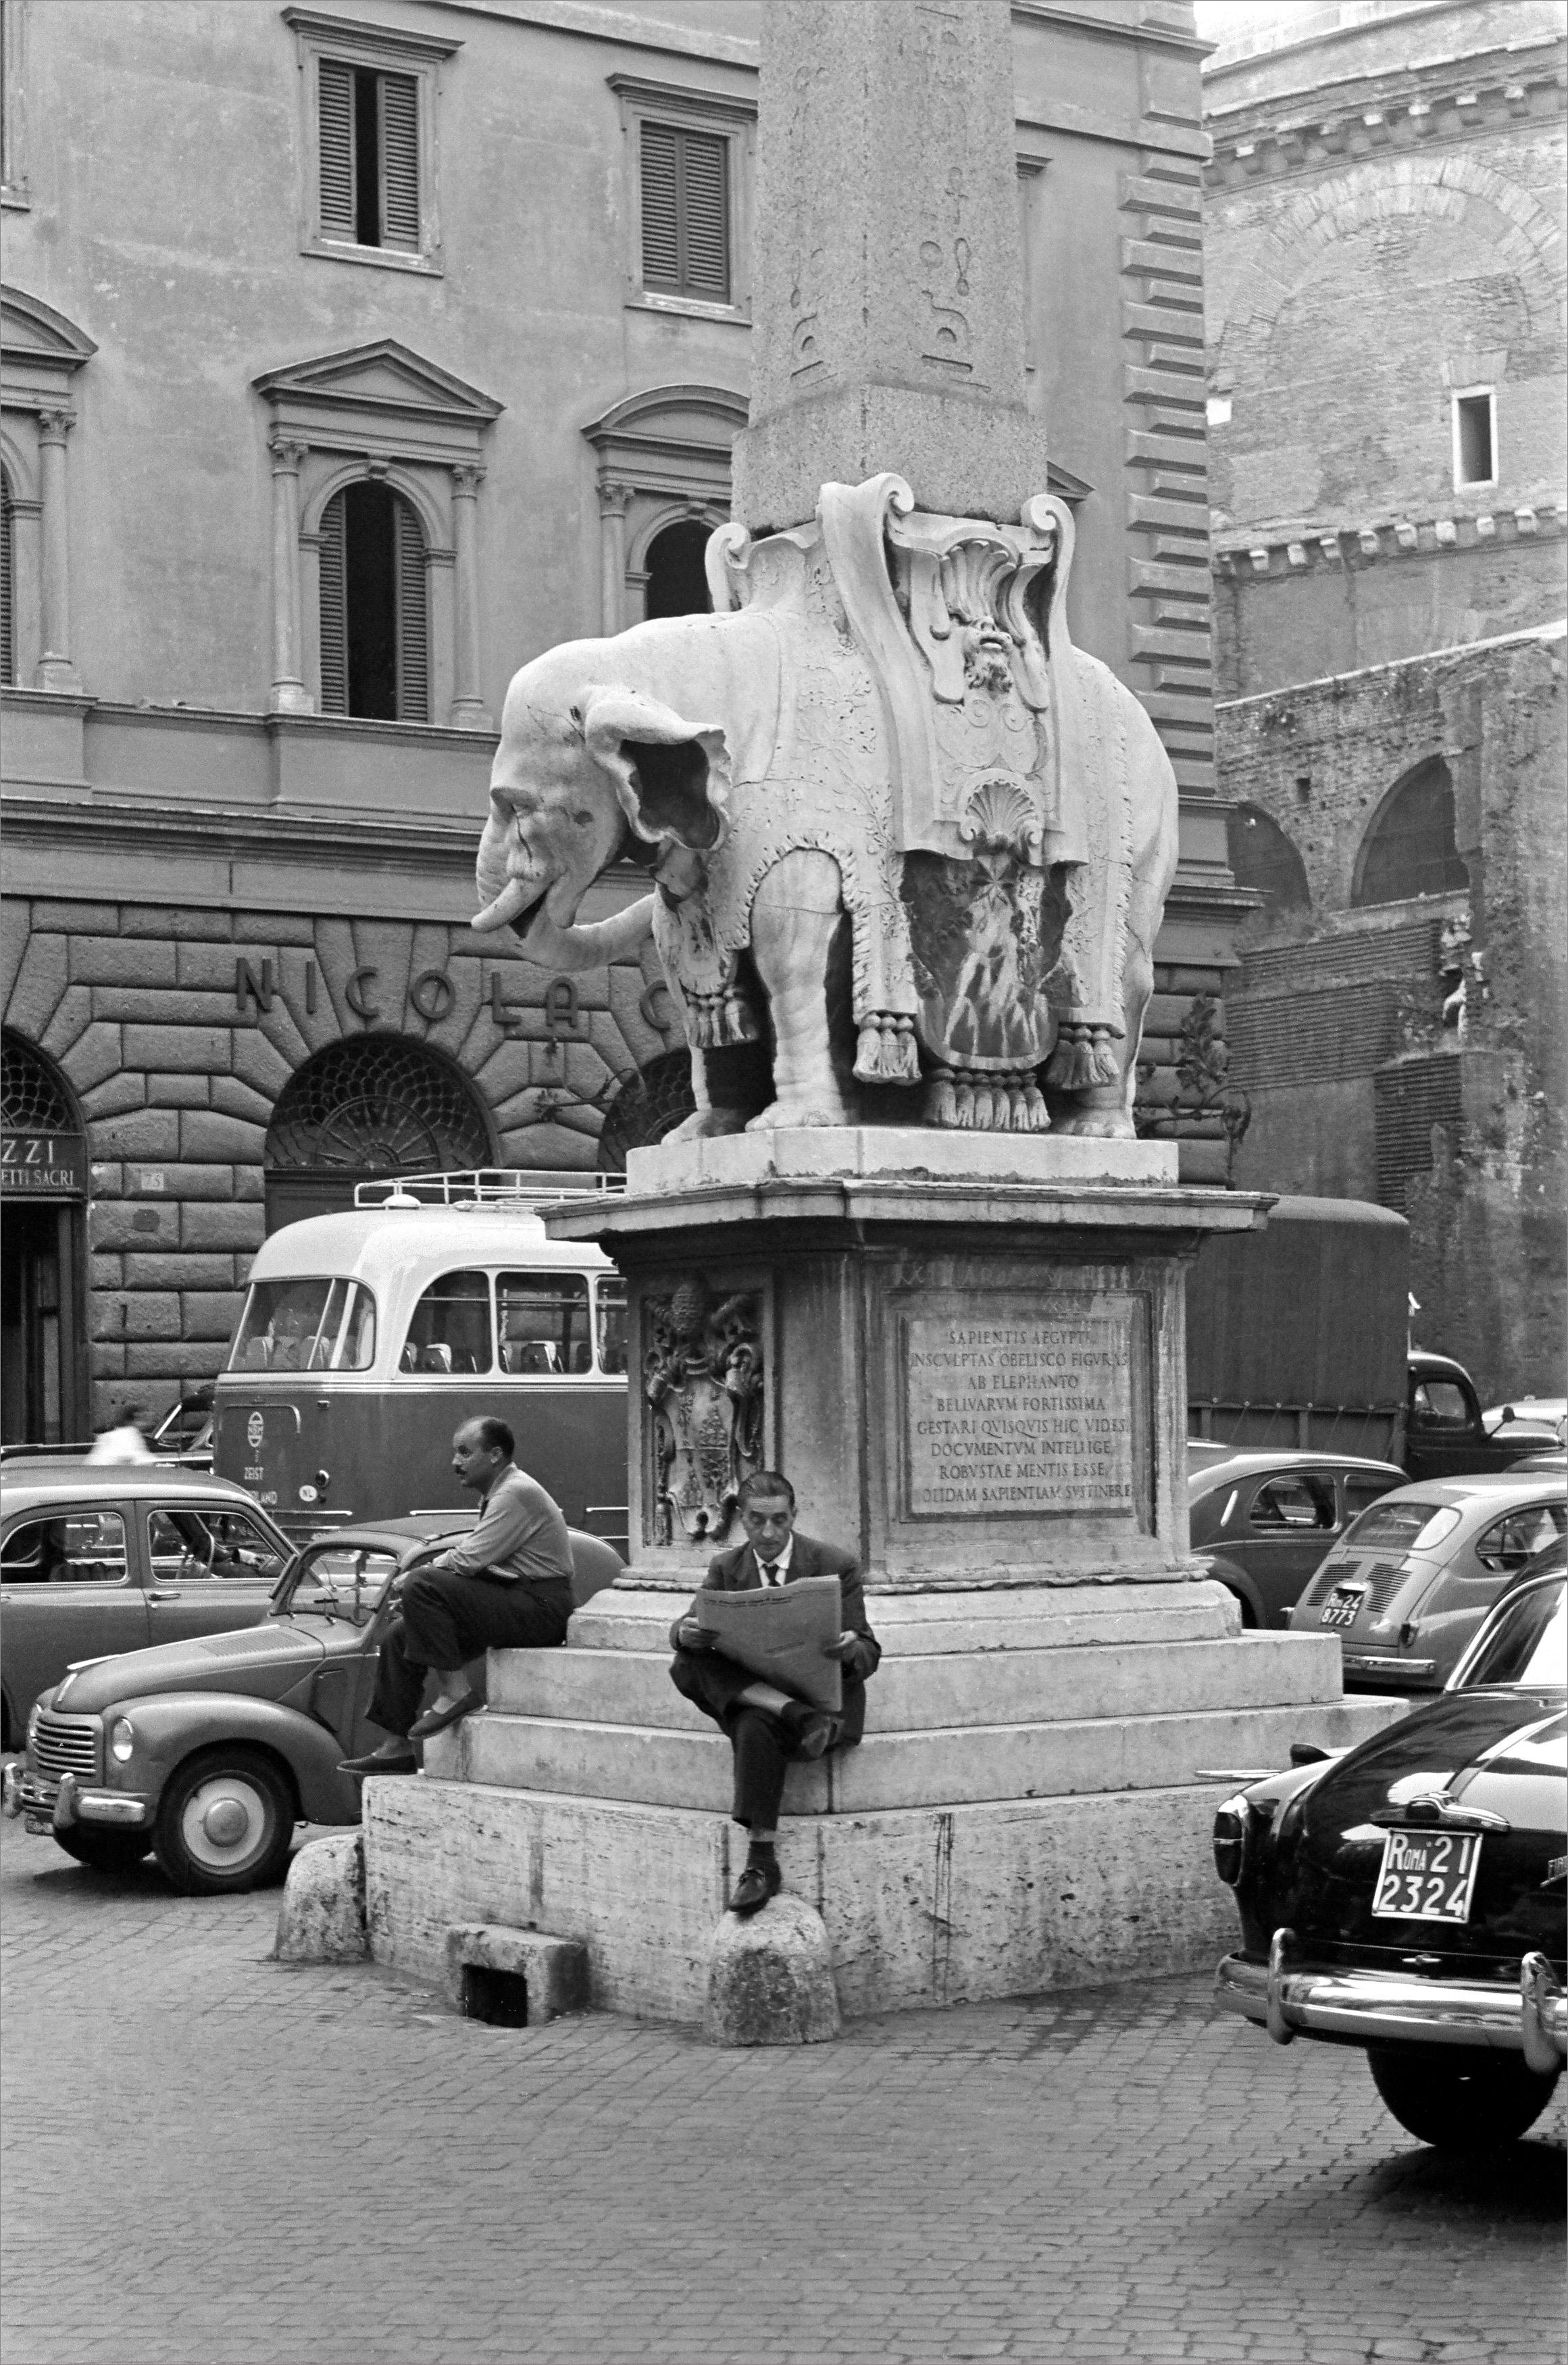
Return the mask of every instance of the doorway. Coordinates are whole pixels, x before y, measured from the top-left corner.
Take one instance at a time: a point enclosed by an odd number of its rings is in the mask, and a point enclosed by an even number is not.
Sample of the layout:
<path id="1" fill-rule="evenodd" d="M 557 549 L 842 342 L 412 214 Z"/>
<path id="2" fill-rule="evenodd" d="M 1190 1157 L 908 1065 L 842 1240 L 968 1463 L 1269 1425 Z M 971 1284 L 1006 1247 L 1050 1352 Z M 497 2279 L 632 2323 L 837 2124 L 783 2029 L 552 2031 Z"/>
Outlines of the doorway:
<path id="1" fill-rule="evenodd" d="M 0 1239 L 0 1442 L 10 1444 L 72 1442 L 82 1431 L 76 1403 L 70 1311 L 74 1298 L 76 1208 L 69 1204 L 19 1204 L 8 1198 Z"/>

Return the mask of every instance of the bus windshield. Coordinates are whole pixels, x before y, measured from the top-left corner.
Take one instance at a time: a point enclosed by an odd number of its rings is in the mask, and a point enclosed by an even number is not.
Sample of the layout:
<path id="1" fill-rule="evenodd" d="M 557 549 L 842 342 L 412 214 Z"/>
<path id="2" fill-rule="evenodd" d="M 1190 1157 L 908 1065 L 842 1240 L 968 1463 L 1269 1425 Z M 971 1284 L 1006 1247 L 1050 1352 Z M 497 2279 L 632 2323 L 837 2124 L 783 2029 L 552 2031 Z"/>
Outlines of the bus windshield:
<path id="1" fill-rule="evenodd" d="M 252 1284 L 227 1369 L 253 1373 L 277 1373 L 369 1370 L 374 1361 L 375 1343 L 375 1308 L 373 1295 L 361 1283 L 341 1279 L 294 1278 Z"/>

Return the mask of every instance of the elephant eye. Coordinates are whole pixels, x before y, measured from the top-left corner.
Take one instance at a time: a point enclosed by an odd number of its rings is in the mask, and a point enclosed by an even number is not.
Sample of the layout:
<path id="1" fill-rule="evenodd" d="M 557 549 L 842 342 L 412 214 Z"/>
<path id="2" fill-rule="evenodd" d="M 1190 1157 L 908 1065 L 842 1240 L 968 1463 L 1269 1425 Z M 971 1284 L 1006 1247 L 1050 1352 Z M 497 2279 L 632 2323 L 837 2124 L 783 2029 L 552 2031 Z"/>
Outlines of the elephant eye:
<path id="1" fill-rule="evenodd" d="M 574 812 L 571 817 L 576 826 L 589 826 L 595 817 L 590 810 L 584 809 Z"/>

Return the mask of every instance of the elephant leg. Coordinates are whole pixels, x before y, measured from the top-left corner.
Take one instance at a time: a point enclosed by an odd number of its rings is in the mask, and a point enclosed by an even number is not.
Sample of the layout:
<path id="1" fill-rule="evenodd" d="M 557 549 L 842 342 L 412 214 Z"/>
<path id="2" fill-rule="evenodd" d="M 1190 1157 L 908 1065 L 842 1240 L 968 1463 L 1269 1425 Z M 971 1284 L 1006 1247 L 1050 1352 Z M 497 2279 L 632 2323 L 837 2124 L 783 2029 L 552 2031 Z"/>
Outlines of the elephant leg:
<path id="1" fill-rule="evenodd" d="M 694 1048 L 690 1052 L 690 1070 L 694 1112 L 663 1138 L 675 1142 L 737 1133 L 745 1129 L 749 1110 L 756 1104 L 755 1097 L 748 1103 L 738 1103 L 733 1092 L 726 1089 L 729 1080 L 721 1073 L 716 1079 L 717 1092 L 710 1089 L 710 1061 L 714 1056 Z M 666 972 L 666 985 L 685 1026 L 688 1009 L 678 985 Z"/>
<path id="2" fill-rule="evenodd" d="M 1137 1066 L 1145 1015 L 1154 983 L 1152 948 L 1164 898 L 1156 903 L 1135 878 L 1128 913 L 1127 947 L 1124 974 L 1124 1026 L 1117 1082 L 1088 1087 L 1073 1095 L 1070 1113 L 1057 1121 L 1053 1129 L 1060 1134 L 1081 1137 L 1135 1138 L 1133 1109 L 1137 1085 Z"/>
<path id="3" fill-rule="evenodd" d="M 818 1127 L 855 1123 L 850 1055 L 834 1041 L 830 1020 L 828 981 L 834 937 L 843 917 L 842 886 L 837 862 L 819 850 L 799 849 L 785 857 L 761 881 L 754 900 L 751 926 L 753 959 L 767 996 L 774 1034 L 773 1104 L 751 1122 L 750 1130 L 787 1126 Z"/>

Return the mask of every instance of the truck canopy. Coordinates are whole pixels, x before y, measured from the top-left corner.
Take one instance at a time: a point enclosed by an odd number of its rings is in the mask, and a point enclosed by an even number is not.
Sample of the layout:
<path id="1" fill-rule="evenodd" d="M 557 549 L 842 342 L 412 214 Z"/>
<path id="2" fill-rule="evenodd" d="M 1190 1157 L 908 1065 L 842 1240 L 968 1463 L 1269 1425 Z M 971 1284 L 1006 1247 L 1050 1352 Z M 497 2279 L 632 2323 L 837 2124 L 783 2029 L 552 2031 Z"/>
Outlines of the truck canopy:
<path id="1" fill-rule="evenodd" d="M 1407 1221 L 1390 1209 L 1357 1201 L 1282 1195 L 1270 1211 L 1266 1229 L 1217 1237 L 1207 1242 L 1189 1273 L 1187 1291 L 1187 1372 L 1190 1433 L 1243 1445 L 1294 1446 L 1397 1460 L 1403 1429 L 1408 1312 Z"/>

